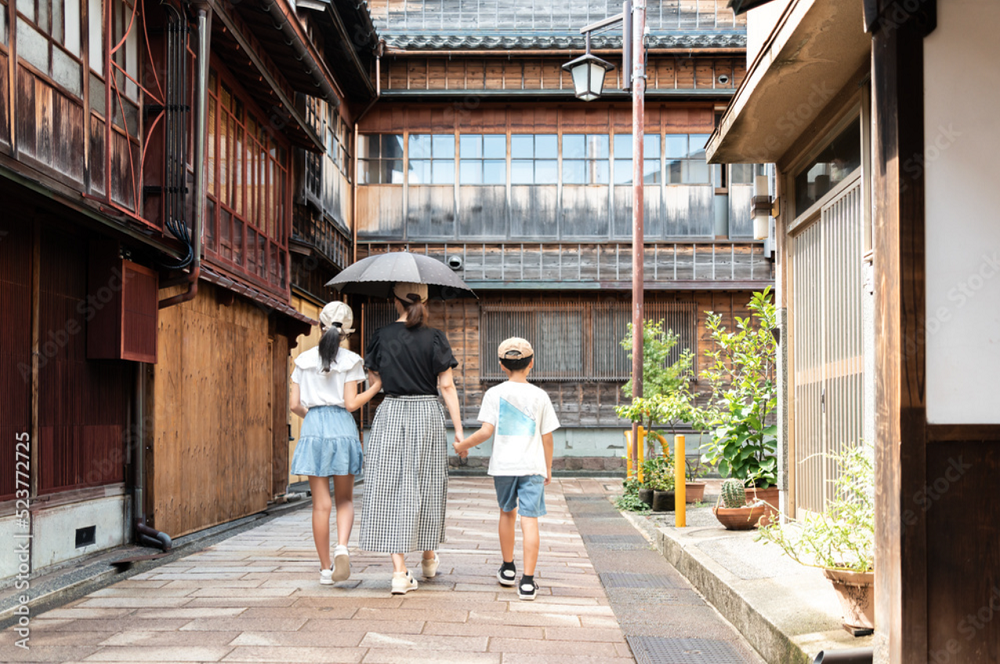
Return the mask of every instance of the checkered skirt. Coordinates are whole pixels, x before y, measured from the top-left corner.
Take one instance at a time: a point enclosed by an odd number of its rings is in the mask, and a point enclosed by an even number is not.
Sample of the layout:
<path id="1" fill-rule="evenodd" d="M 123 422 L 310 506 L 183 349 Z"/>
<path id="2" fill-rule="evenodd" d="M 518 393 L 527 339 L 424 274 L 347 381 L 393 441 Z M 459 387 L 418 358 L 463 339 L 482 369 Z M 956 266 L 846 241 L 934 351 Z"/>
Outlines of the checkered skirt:
<path id="1" fill-rule="evenodd" d="M 386 553 L 406 553 L 414 551 L 436 550 L 444 539 L 448 476 L 444 412 L 436 396 L 404 396 L 386 398 L 377 410 L 365 452 L 364 488 L 359 547 L 366 551 Z"/>

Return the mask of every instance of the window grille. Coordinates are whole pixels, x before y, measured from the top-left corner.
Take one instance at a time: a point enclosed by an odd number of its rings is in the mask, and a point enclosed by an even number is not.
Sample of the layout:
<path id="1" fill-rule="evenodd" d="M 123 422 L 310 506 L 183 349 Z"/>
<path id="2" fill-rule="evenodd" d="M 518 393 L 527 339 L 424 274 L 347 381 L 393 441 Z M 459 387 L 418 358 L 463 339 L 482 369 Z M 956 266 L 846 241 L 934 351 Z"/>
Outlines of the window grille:
<path id="1" fill-rule="evenodd" d="M 631 185 L 633 177 L 632 133 L 627 134 L 615 134 L 614 139 L 614 180 L 616 185 Z M 651 135 L 646 134 L 643 138 L 643 176 L 645 184 L 659 184 L 661 180 L 661 138 L 659 134 Z"/>
<path id="2" fill-rule="evenodd" d="M 562 178 L 564 184 L 608 184 L 610 175 L 609 160 L 609 136 L 605 134 L 563 134 L 562 139 L 562 151 L 563 163 Z"/>
<path id="3" fill-rule="evenodd" d="M 409 139 L 408 168 L 408 184 L 455 184 L 455 134 L 410 134 Z"/>
<path id="4" fill-rule="evenodd" d="M 538 381 L 609 382 L 627 381 L 631 373 L 631 362 L 620 342 L 627 333 L 627 326 L 631 319 L 631 308 L 628 302 L 595 303 L 579 302 L 544 304 L 522 303 L 490 303 L 482 305 L 480 325 L 480 379 L 487 382 L 505 380 L 506 376 L 494 358 L 499 343 L 510 336 L 520 336 L 530 340 L 535 350 L 537 359 L 531 376 Z M 665 328 L 672 330 L 680 337 L 667 362 L 673 363 L 686 347 L 697 355 L 697 318 L 694 303 L 660 302 L 646 304 L 646 319 L 663 320 Z"/>
<path id="5" fill-rule="evenodd" d="M 707 163 L 704 147 L 709 137 L 707 134 L 666 134 L 665 139 L 665 150 L 667 177 L 666 184 L 707 184 L 711 182 L 709 167 Z"/>
<path id="6" fill-rule="evenodd" d="M 506 136 L 502 134 L 492 135 L 470 134 L 461 134 L 460 139 L 460 183 L 464 185 L 482 184 L 491 185 L 502 185 L 506 183 Z"/>
<path id="7" fill-rule="evenodd" d="M 399 134 L 361 134 L 358 139 L 359 173 L 360 184 L 403 184 L 403 136 Z"/>
<path id="8" fill-rule="evenodd" d="M 558 162 L 558 137 L 554 134 L 520 134 L 511 136 L 511 183 L 515 185 L 532 185 L 557 184 Z"/>

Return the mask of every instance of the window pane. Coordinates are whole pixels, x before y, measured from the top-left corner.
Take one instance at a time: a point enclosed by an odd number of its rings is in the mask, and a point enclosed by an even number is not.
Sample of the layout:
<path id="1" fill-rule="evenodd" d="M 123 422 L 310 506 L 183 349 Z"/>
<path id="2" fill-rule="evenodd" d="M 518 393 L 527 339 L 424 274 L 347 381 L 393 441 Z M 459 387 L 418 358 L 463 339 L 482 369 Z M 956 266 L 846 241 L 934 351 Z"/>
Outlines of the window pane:
<path id="1" fill-rule="evenodd" d="M 614 155 L 616 159 L 631 159 L 632 155 L 632 134 L 616 134 L 614 138 Z"/>
<path id="2" fill-rule="evenodd" d="M 455 139 L 454 135 L 449 134 L 447 135 L 432 135 L 432 155 L 435 159 L 440 158 L 454 158 L 455 152 Z"/>
<path id="3" fill-rule="evenodd" d="M 25 21 L 19 18 L 17 22 L 17 35 L 18 55 L 45 73 L 49 72 L 49 51 L 47 38 L 32 27 Z"/>
<path id="4" fill-rule="evenodd" d="M 558 162 L 555 160 L 536 160 L 535 165 L 535 180 L 536 184 L 556 184 L 558 181 Z"/>
<path id="5" fill-rule="evenodd" d="M 587 156 L 591 158 L 608 158 L 610 141 L 608 135 L 587 135 Z"/>
<path id="6" fill-rule="evenodd" d="M 705 161 L 699 160 L 686 160 L 682 162 L 682 179 L 684 184 L 702 184 L 710 182 L 708 165 Z"/>
<path id="7" fill-rule="evenodd" d="M 362 134 L 358 136 L 359 150 L 359 156 L 363 158 L 377 158 L 379 154 L 379 135 L 370 135 Z"/>
<path id="8" fill-rule="evenodd" d="M 483 137 L 480 135 L 460 135 L 460 156 L 462 159 L 471 158 L 481 158 L 483 155 Z"/>
<path id="9" fill-rule="evenodd" d="M 460 184 L 482 184 L 482 162 L 477 160 L 463 160 L 460 163 Z"/>
<path id="10" fill-rule="evenodd" d="M 80 0 L 66 0 L 64 7 L 64 13 L 65 21 L 64 25 L 65 33 L 65 46 L 68 51 L 75 55 L 80 56 L 81 33 L 80 10 Z"/>
<path id="11" fill-rule="evenodd" d="M 563 153 L 562 155 L 564 159 L 583 159 L 586 155 L 586 136 L 582 135 L 572 135 L 568 134 L 563 136 Z"/>
<path id="12" fill-rule="evenodd" d="M 52 74 L 55 81 L 77 96 L 82 96 L 82 84 L 81 67 L 79 63 L 58 48 L 53 48 L 53 70 Z M 137 132 L 137 127 L 130 127 L 129 132 L 134 136 Z M 126 113 L 130 109 L 131 105 L 125 102 Z"/>
<path id="13" fill-rule="evenodd" d="M 734 184 L 753 184 L 753 164 L 733 164 L 731 167 L 731 182 Z"/>
<path id="14" fill-rule="evenodd" d="M 506 162 L 502 160 L 487 160 L 484 164 L 484 175 L 483 180 L 484 184 L 503 185 L 506 181 Z"/>
<path id="15" fill-rule="evenodd" d="M 382 182 L 388 184 L 403 184 L 404 181 L 403 160 L 389 160 L 383 162 L 383 178 Z"/>
<path id="16" fill-rule="evenodd" d="M 483 155 L 485 158 L 506 160 L 506 135 L 486 135 L 483 139 Z"/>
<path id="17" fill-rule="evenodd" d="M 667 134 L 665 137 L 665 153 L 668 158 L 684 158 L 687 154 L 687 146 L 688 140 L 686 134 Z"/>
<path id="18" fill-rule="evenodd" d="M 644 141 L 643 145 L 644 149 L 644 158 L 653 158 L 658 159 L 660 155 L 660 136 L 658 135 L 644 135 Z"/>
<path id="19" fill-rule="evenodd" d="M 800 214 L 846 178 L 853 171 L 860 166 L 861 155 L 860 146 L 860 126 L 858 122 L 853 122 L 824 149 L 809 166 L 796 175 L 795 180 L 796 214 Z"/>
<path id="20" fill-rule="evenodd" d="M 432 163 L 432 184 L 454 184 L 455 180 L 455 165 L 453 160 L 441 160 L 435 159 Z"/>
<path id="21" fill-rule="evenodd" d="M 679 160 L 668 160 L 666 165 L 667 175 L 667 184 L 681 184 L 682 182 L 681 169 L 682 171 L 681 164 L 683 163 Z"/>
<path id="22" fill-rule="evenodd" d="M 381 155 L 383 158 L 402 159 L 404 154 L 403 145 L 403 136 L 398 134 L 384 134 L 381 138 Z"/>
<path id="23" fill-rule="evenodd" d="M 511 184 L 534 184 L 533 168 L 534 162 L 531 160 L 512 160 L 511 165 Z"/>
<path id="24" fill-rule="evenodd" d="M 409 164 L 409 184 L 430 184 L 431 180 L 431 164 L 430 160 L 420 160 L 410 159 Z"/>
<path id="25" fill-rule="evenodd" d="M 690 143 L 689 148 L 691 158 L 705 159 L 705 147 L 710 136 L 707 134 L 692 134 L 690 137 Z"/>
<path id="26" fill-rule="evenodd" d="M 586 184 L 586 162 L 582 160 L 563 160 L 563 182 L 567 184 Z"/>
<path id="27" fill-rule="evenodd" d="M 534 155 L 534 135 L 513 135 L 511 138 L 511 154 L 514 159 L 531 159 Z"/>
<path id="28" fill-rule="evenodd" d="M 610 166 L 608 160 L 603 160 L 599 161 L 593 161 L 589 162 L 589 169 L 590 183 L 595 184 L 608 184 L 610 180 Z"/>
<path id="29" fill-rule="evenodd" d="M 614 180 L 615 184 L 632 184 L 632 160 L 622 160 L 616 159 L 615 161 Z"/>
<path id="30" fill-rule="evenodd" d="M 555 134 L 535 135 L 535 157 L 539 158 L 556 159 L 558 155 L 558 138 Z"/>
<path id="31" fill-rule="evenodd" d="M 431 135 L 425 135 L 411 134 L 409 137 L 409 159 L 413 160 L 420 159 L 429 159 L 431 156 Z"/>
<path id="32" fill-rule="evenodd" d="M 643 175 L 644 183 L 651 184 L 658 184 L 660 181 L 660 163 L 658 159 L 645 159 L 644 164 Z"/>
<path id="33" fill-rule="evenodd" d="M 103 72 L 103 57 L 102 34 L 103 30 L 102 11 L 102 4 L 101 0 L 88 0 L 89 52 L 89 67 L 95 71 Z"/>

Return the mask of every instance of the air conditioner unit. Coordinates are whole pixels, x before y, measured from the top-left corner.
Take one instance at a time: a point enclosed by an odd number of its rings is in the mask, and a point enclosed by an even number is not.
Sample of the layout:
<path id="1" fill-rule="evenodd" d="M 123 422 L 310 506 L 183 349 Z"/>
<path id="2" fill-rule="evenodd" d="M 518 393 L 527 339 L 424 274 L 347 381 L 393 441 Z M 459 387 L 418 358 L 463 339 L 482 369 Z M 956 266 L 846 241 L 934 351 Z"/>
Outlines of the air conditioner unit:
<path id="1" fill-rule="evenodd" d="M 88 295 L 84 315 L 86 326 L 88 359 L 114 359 L 155 363 L 157 358 L 158 302 L 158 275 L 156 271 L 122 258 L 119 244 L 114 241 L 91 241 L 89 248 Z"/>

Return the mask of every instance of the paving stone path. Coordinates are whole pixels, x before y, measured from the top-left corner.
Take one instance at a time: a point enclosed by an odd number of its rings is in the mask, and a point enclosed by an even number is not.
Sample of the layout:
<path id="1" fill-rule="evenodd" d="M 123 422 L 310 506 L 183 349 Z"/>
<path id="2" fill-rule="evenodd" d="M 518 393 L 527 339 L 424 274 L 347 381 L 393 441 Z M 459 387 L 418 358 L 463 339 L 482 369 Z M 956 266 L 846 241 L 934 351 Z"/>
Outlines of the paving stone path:
<path id="1" fill-rule="evenodd" d="M 534 602 L 518 601 L 514 590 L 500 587 L 493 576 L 501 561 L 496 534 L 496 506 L 492 483 L 484 477 L 451 480 L 446 543 L 440 552 L 441 566 L 438 578 L 420 581 L 420 590 L 398 598 L 389 594 L 391 564 L 387 556 L 357 553 L 352 546 L 352 578 L 333 587 L 319 585 L 308 509 L 292 512 L 199 552 L 118 583 L 32 619 L 31 650 L 15 648 L 13 631 L 0 632 L 0 662 L 327 662 L 400 663 L 445 662 L 507 664 L 613 663 L 636 662 L 567 504 L 567 498 L 600 497 L 617 485 L 615 481 L 567 480 L 552 482 L 546 497 L 549 515 L 542 520 L 542 548 L 536 576 L 542 590 Z M 699 615 L 717 630 L 726 624 L 706 607 Z M 419 553 L 408 556 L 410 568 L 419 573 Z M 713 661 L 695 658 L 676 662 Z"/>

